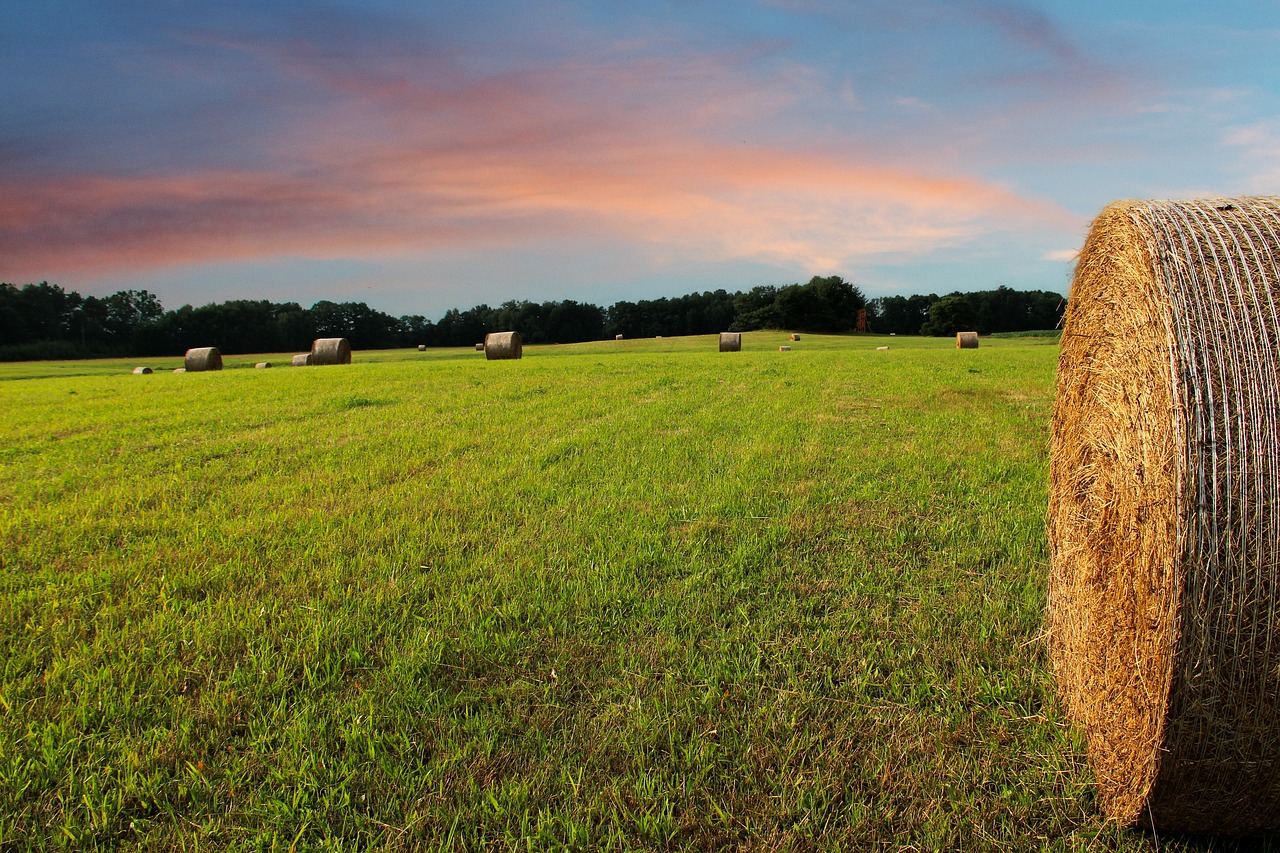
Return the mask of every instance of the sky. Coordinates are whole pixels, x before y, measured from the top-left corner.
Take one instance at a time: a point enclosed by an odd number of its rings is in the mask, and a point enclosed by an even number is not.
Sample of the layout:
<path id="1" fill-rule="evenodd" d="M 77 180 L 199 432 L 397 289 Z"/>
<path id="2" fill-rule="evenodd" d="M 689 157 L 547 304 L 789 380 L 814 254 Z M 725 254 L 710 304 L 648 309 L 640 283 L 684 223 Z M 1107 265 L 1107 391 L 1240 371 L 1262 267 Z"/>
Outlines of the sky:
<path id="1" fill-rule="evenodd" d="M 0 282 L 52 282 L 87 295 L 146 288 L 168 308 L 237 299 L 360 301 L 399 317 L 520 299 L 612 302 L 807 281 L 813 275 L 842 275 L 869 296 L 1009 288 L 1068 291 L 1073 259 L 1094 216 L 1111 200 L 1280 193 L 1280 3 L 1129 0 L 1056 2 L 767 0 L 409 2 L 405 0 L 309 3 L 268 0 L 43 0 L 0 7 Z"/>

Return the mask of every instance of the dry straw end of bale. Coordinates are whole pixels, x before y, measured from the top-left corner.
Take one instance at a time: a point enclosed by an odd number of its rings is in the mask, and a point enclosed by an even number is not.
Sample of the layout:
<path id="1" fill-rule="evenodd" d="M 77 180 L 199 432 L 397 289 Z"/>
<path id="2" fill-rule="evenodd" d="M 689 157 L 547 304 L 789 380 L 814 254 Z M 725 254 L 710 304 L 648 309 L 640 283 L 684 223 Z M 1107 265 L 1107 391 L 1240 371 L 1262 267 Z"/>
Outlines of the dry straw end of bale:
<path id="1" fill-rule="evenodd" d="M 509 332 L 499 332 L 487 334 L 483 347 L 487 360 L 509 360 L 522 358 L 522 341 L 518 332 L 511 331 Z"/>
<path id="2" fill-rule="evenodd" d="M 311 364 L 312 355 L 309 353 L 295 354 L 291 360 L 291 366 L 307 366 Z"/>
<path id="3" fill-rule="evenodd" d="M 1046 635 L 1060 697 L 1085 736 L 1102 808 L 1111 819 L 1167 831 L 1250 835 L 1280 830 L 1280 592 L 1280 490 L 1280 321 L 1273 307 L 1280 296 L 1280 198 L 1122 203 L 1109 206 L 1094 222 L 1079 258 L 1063 328 L 1052 426 L 1048 526 L 1050 557 Z"/>
<path id="4" fill-rule="evenodd" d="M 313 341 L 310 364 L 318 366 L 325 365 L 343 365 L 350 364 L 352 355 L 350 344 L 346 338 L 321 338 Z"/>
<path id="5" fill-rule="evenodd" d="M 979 348 L 979 337 L 977 332 L 973 331 L 967 332 L 959 332 L 956 336 L 956 347 L 959 349 Z"/>
<path id="6" fill-rule="evenodd" d="M 741 333 L 725 332 L 719 334 L 719 352 L 737 352 L 741 350 Z"/>
<path id="7" fill-rule="evenodd" d="M 794 333 L 790 335 L 790 339 L 794 342 L 800 341 L 800 335 Z"/>
<path id="8" fill-rule="evenodd" d="M 153 373 L 153 368 L 146 366 L 140 366 L 134 368 L 132 372 L 135 375 L 148 375 Z"/>
<path id="9" fill-rule="evenodd" d="M 222 358 L 218 347 L 201 347 L 187 350 L 184 359 L 185 372 L 220 371 L 223 367 Z"/>

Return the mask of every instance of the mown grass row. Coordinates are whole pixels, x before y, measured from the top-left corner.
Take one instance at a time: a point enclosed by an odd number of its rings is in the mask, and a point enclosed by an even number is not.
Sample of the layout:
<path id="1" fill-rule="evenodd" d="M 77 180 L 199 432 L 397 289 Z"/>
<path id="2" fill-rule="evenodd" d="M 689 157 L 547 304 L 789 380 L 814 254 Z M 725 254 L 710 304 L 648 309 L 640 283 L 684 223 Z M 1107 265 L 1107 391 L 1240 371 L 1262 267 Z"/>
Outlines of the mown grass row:
<path id="1" fill-rule="evenodd" d="M 738 354 L 717 354 L 710 338 L 529 348 L 521 362 L 489 362 L 469 351 L 358 353 L 352 366 L 132 377 L 122 361 L 60 379 L 51 365 L 7 369 L 0 390 L 0 844 L 8 848 L 375 849 L 1152 849 L 1154 839 L 1104 825 L 1091 799 L 1087 769 L 1054 699 L 1041 645 L 1047 419 L 1056 351 L 1053 340 L 1002 340 L 960 353 L 947 341 L 806 337 L 788 354 L 762 334 Z"/>

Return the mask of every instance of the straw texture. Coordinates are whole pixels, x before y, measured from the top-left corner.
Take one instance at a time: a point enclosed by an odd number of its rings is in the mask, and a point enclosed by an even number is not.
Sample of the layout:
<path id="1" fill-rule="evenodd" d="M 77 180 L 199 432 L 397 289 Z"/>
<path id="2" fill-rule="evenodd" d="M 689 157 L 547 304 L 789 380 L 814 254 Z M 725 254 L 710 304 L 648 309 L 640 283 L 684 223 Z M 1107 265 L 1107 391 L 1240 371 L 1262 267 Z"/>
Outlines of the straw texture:
<path id="1" fill-rule="evenodd" d="M 979 337 L 977 331 L 957 332 L 956 339 L 956 347 L 960 349 L 975 348 L 979 348 Z"/>
<path id="2" fill-rule="evenodd" d="M 1066 709 L 1084 731 L 1103 810 L 1118 822 L 1146 824 L 1160 830 L 1254 834 L 1280 828 L 1280 382 L 1280 198 L 1116 203 L 1095 220 L 1079 259 L 1064 325 L 1052 428 L 1049 521 L 1050 566 L 1047 630 L 1052 665 Z"/>
<path id="3" fill-rule="evenodd" d="M 725 332 L 719 334 L 719 352 L 737 352 L 741 350 L 741 333 L 731 332 Z"/>
<path id="4" fill-rule="evenodd" d="M 310 365 L 342 365 L 351 363 L 351 348 L 347 338 L 322 338 L 313 341 Z"/>
<path id="5" fill-rule="evenodd" d="M 185 352 L 184 367 L 186 372 L 220 371 L 223 367 L 221 354 L 217 347 L 192 348 Z"/>
<path id="6" fill-rule="evenodd" d="M 489 333 L 485 336 L 484 349 L 487 360 L 497 360 L 518 359 L 522 358 L 522 343 L 518 331 Z"/>
<path id="7" fill-rule="evenodd" d="M 303 353 L 294 355 L 291 360 L 291 366 L 307 366 L 311 364 L 312 357 L 311 353 Z"/>

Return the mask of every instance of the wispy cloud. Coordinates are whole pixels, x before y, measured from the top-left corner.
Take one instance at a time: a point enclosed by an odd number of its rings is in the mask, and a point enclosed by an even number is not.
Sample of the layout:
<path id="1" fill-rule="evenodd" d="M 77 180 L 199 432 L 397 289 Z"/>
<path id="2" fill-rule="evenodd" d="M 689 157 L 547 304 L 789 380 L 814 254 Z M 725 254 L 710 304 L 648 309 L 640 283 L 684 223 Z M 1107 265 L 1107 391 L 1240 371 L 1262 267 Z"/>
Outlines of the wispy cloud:
<path id="1" fill-rule="evenodd" d="M 453 52 L 353 39 L 332 26 L 297 41 L 219 32 L 183 33 L 184 40 L 247 55 L 276 75 L 272 87 L 306 93 L 285 122 L 278 117 L 258 139 L 262 165 L 220 169 L 178 165 L 141 174 L 79 173 L 35 179 L 0 173 L 0 277 L 52 269 L 100 270 L 286 254 L 323 258 L 440 247 L 523 245 L 553 235 L 630 241 L 703 259 L 746 258 L 813 268 L 838 268 L 881 253 L 926 253 L 965 241 L 978 231 L 1074 223 L 1059 207 L 973 176 L 888 164 L 854 148 L 833 153 L 830 140 L 809 146 L 802 138 L 773 141 L 753 129 L 786 112 L 804 75 L 780 83 L 752 71 L 753 63 L 776 49 L 768 41 L 734 52 L 642 53 L 609 61 L 579 58 L 538 65 L 477 72 Z"/>

